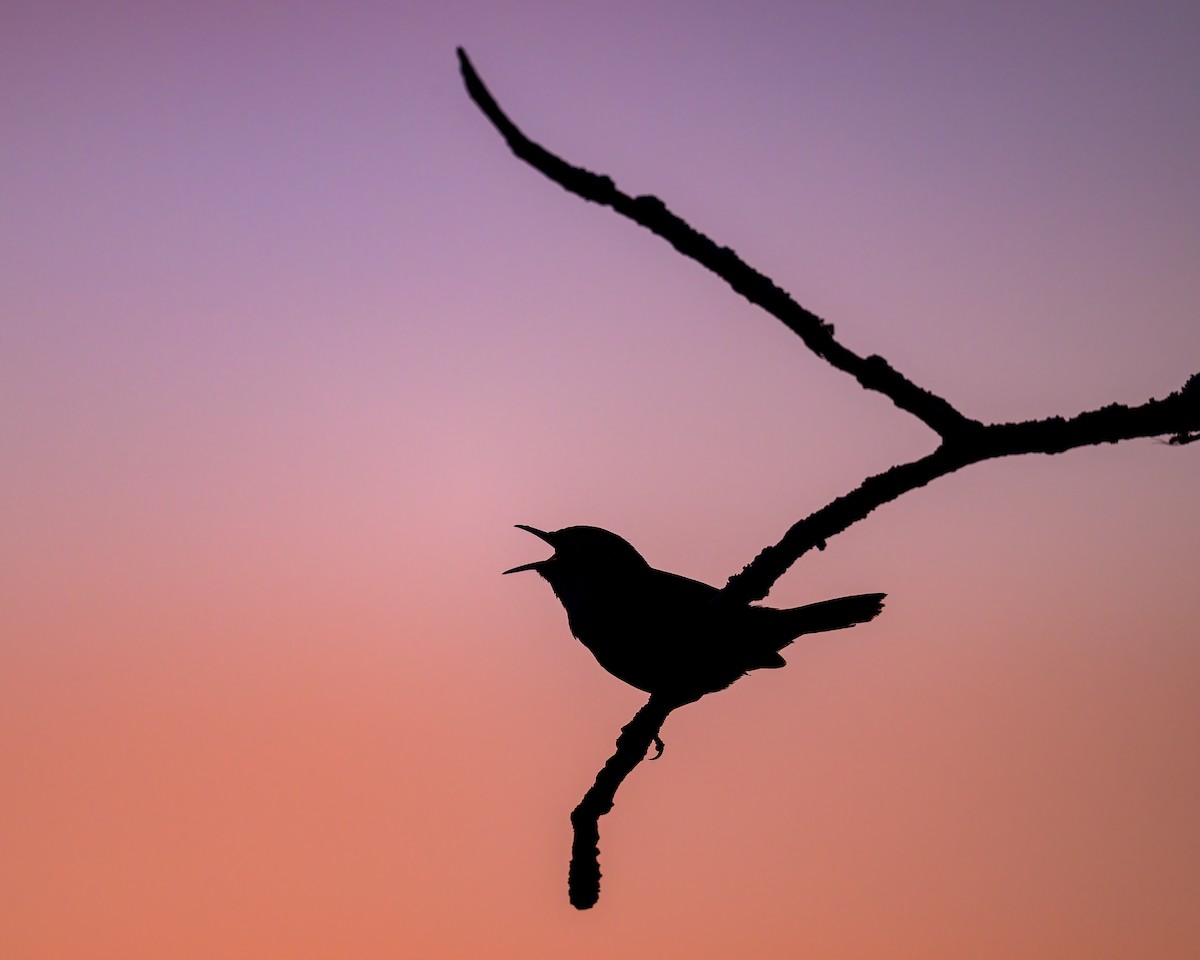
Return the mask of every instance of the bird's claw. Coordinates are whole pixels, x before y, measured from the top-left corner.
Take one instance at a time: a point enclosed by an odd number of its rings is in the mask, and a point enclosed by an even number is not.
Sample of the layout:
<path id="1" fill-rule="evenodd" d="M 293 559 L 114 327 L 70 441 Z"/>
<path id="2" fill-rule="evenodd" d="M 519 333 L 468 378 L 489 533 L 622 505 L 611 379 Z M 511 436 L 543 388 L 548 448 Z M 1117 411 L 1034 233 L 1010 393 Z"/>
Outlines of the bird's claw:
<path id="1" fill-rule="evenodd" d="M 656 735 L 653 737 L 653 741 L 656 751 L 654 755 L 649 758 L 651 760 L 656 760 L 660 758 L 664 751 L 665 747 L 664 743 L 660 737 Z"/>

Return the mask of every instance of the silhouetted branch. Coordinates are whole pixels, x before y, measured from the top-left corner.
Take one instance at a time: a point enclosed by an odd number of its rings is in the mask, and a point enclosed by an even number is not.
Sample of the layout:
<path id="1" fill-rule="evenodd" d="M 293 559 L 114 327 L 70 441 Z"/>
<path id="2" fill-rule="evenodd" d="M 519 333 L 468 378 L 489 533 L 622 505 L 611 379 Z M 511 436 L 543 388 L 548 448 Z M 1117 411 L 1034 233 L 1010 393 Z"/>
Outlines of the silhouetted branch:
<path id="1" fill-rule="evenodd" d="M 1169 436 L 1167 443 L 1180 446 L 1200 440 L 1200 374 L 1193 375 L 1178 392 L 1131 407 L 1113 404 L 1066 419 L 1059 417 L 991 425 L 966 417 L 946 400 L 910 381 L 879 356 L 860 357 L 835 340 L 833 326 L 802 306 L 770 279 L 675 215 L 654 195 L 631 197 L 618 189 L 611 178 L 570 164 L 527 137 L 500 108 L 479 77 L 463 49 L 457 49 L 467 93 L 504 138 L 515 155 L 564 188 L 586 200 L 607 206 L 669 242 L 673 247 L 726 281 L 734 290 L 784 323 L 817 356 L 856 379 L 862 387 L 881 393 L 939 434 L 942 442 L 932 453 L 865 479 L 859 486 L 794 524 L 777 544 L 766 548 L 723 588 L 721 595 L 732 602 L 751 602 L 764 598 L 774 583 L 798 558 L 865 517 L 877 507 L 967 465 L 995 458 L 1029 453 L 1055 454 L 1079 447 L 1143 437 Z M 614 752 L 571 817 L 575 831 L 568 885 L 572 904 L 583 910 L 595 904 L 599 894 L 598 819 L 612 809 L 615 793 L 625 778 L 644 757 L 674 706 L 651 699 L 623 729 Z"/>
<path id="2" fill-rule="evenodd" d="M 579 909 L 588 909 L 598 901 L 600 878 L 598 841 L 599 837 L 599 818 L 611 811 L 617 790 L 626 777 L 644 758 L 651 745 L 657 742 L 661 727 L 674 706 L 666 704 L 652 697 L 624 727 L 616 742 L 616 750 L 598 774 L 594 783 L 570 815 L 574 833 L 568 880 L 568 891 L 571 904 Z"/>
<path id="3" fill-rule="evenodd" d="M 1031 453 L 1054 454 L 1085 446 L 1173 434 L 1168 443 L 1183 444 L 1198 438 L 1195 432 L 1200 426 L 1200 373 L 1191 377 L 1181 389 L 1160 400 L 1152 399 L 1134 408 L 1113 404 L 1066 419 L 1059 417 L 1013 423 L 980 425 L 973 433 L 947 439 L 933 454 L 865 479 L 857 488 L 833 501 L 792 526 L 778 543 L 763 550 L 749 565 L 729 579 L 722 592 L 737 602 L 752 602 L 764 598 L 777 579 L 799 558 L 814 548 L 823 549 L 827 540 L 865 517 L 877 507 L 967 465 L 999 457 Z"/>
<path id="4" fill-rule="evenodd" d="M 605 205 L 663 238 L 679 251 L 725 280 L 737 292 L 775 317 L 796 333 L 810 350 L 836 368 L 852 375 L 864 388 L 880 392 L 944 437 L 969 430 L 977 424 L 954 409 L 948 402 L 911 382 L 878 356 L 860 357 L 835 340 L 833 326 L 803 307 L 767 277 L 744 263 L 731 248 L 721 247 L 671 212 L 659 198 L 647 195 L 632 197 L 619 190 L 611 178 L 571 165 L 527 137 L 500 108 L 475 71 L 464 50 L 457 50 L 467 93 L 504 138 L 515 155 L 569 191 L 589 201 Z"/>

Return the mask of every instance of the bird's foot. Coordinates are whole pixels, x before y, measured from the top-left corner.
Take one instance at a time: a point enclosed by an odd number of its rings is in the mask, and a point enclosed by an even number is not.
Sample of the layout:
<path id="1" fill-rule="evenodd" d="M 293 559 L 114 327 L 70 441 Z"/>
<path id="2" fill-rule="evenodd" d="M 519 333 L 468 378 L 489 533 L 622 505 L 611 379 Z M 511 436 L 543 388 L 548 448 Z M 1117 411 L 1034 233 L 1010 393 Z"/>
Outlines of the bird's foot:
<path id="1" fill-rule="evenodd" d="M 654 755 L 649 758 L 651 760 L 656 760 L 660 758 L 664 751 L 665 747 L 664 743 L 660 737 L 657 735 L 653 737 L 653 741 L 656 751 Z"/>

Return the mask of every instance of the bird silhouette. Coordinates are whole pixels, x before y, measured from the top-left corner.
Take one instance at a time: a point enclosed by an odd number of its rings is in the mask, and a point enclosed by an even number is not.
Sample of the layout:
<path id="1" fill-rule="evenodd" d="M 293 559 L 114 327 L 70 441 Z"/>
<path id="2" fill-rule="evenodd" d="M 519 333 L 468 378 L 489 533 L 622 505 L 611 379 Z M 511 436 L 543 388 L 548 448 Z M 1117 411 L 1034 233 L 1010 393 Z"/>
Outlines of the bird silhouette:
<path id="1" fill-rule="evenodd" d="M 594 526 L 573 526 L 549 532 L 518 524 L 554 548 L 552 557 L 505 570 L 504 574 L 534 570 L 548 582 L 565 609 L 571 632 L 610 674 L 665 701 L 680 705 L 725 688 L 753 669 L 782 667 L 787 663 L 778 652 L 801 635 L 845 628 L 874 619 L 881 611 L 885 594 L 877 593 L 844 597 L 789 609 L 735 603 L 708 584 L 654 568 L 623 537 Z"/>

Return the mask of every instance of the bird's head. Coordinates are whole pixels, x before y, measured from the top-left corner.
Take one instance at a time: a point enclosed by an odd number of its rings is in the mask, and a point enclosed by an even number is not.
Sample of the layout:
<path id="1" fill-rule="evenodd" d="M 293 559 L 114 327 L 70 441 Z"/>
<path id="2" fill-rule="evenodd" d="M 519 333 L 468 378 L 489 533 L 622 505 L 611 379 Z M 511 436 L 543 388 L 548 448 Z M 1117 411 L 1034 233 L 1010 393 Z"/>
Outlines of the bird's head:
<path id="1" fill-rule="evenodd" d="M 533 570 L 539 573 L 554 586 L 573 580 L 611 580 L 645 569 L 648 565 L 635 548 L 620 536 L 600 528 L 591 526 L 573 526 L 549 532 L 518 523 L 517 528 L 528 531 L 546 542 L 555 549 L 553 555 L 546 559 L 525 564 L 506 570 L 504 574 Z"/>

